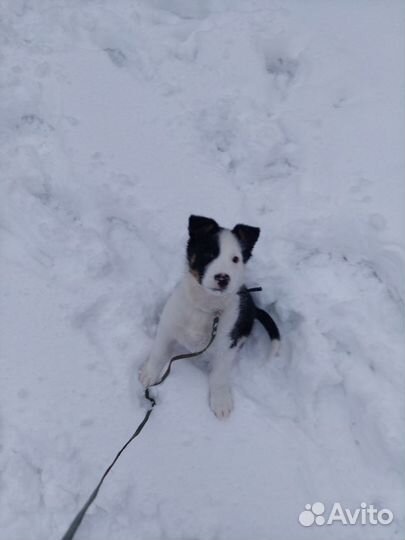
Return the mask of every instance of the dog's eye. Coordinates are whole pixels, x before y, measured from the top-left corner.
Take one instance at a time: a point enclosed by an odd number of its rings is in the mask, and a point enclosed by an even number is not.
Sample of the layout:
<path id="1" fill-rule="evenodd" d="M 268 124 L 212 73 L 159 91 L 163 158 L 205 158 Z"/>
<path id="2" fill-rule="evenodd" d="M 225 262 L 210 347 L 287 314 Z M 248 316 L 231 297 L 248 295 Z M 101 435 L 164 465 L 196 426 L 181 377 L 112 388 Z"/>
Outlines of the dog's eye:
<path id="1" fill-rule="evenodd" d="M 235 263 L 235 264 L 239 262 L 239 260 L 240 260 L 238 256 L 234 256 L 232 259 L 233 263 Z"/>

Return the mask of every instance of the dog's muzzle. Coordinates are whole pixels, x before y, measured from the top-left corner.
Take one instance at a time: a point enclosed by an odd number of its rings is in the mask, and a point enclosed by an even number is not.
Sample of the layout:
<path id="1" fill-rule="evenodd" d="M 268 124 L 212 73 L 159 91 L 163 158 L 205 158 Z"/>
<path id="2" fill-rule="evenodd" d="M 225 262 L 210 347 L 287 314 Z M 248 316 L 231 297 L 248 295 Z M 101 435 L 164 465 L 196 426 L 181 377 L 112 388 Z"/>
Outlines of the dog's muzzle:
<path id="1" fill-rule="evenodd" d="M 220 274 L 216 274 L 214 277 L 215 280 L 218 285 L 218 289 L 221 290 L 225 290 L 228 285 L 230 281 L 230 277 L 228 274 L 218 273 Z"/>

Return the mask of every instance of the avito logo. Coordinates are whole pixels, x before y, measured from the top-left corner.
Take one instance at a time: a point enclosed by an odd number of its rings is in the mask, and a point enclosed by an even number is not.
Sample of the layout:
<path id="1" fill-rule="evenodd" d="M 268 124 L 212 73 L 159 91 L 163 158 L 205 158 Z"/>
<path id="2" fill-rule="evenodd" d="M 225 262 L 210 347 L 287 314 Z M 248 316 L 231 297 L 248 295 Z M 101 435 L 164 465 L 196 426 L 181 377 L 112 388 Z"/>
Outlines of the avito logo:
<path id="1" fill-rule="evenodd" d="M 325 515 L 325 505 L 321 502 L 305 505 L 305 510 L 299 514 L 298 520 L 301 525 L 308 527 L 314 524 L 318 526 L 327 525 L 331 525 L 335 523 L 340 523 L 344 525 L 368 524 L 373 525 L 389 525 L 393 520 L 394 516 L 391 510 L 384 508 L 379 510 L 372 505 L 368 505 L 362 502 L 358 508 L 351 510 L 348 508 L 343 508 L 341 504 L 337 502 L 333 504 L 332 508 L 327 517 Z"/>

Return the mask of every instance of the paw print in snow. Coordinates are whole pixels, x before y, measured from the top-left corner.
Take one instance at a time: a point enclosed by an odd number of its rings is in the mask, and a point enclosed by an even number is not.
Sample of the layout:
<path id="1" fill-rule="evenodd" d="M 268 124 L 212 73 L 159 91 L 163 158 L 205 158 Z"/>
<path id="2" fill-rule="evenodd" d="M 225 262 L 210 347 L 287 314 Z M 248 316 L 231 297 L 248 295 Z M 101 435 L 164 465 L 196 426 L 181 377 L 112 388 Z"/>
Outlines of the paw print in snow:
<path id="1" fill-rule="evenodd" d="M 290 85 L 293 83 L 298 71 L 299 63 L 296 59 L 290 58 L 284 58 L 279 56 L 277 57 L 270 57 L 266 58 L 266 71 L 273 77 L 276 88 L 282 92 L 286 92 Z"/>

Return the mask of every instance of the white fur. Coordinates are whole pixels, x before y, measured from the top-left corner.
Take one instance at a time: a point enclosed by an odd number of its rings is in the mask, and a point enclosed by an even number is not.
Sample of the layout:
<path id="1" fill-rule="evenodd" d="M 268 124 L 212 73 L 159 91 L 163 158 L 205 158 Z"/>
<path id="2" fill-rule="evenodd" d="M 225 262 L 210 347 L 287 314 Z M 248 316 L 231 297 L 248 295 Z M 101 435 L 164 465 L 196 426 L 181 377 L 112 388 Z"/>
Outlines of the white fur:
<path id="1" fill-rule="evenodd" d="M 217 274 L 226 274 L 230 276 L 230 282 L 227 289 L 227 294 L 236 293 L 243 284 L 244 278 L 244 265 L 242 259 L 241 251 L 239 243 L 231 231 L 225 229 L 220 232 L 219 239 L 219 245 L 220 251 L 219 256 L 215 259 L 207 266 L 202 283 L 203 286 L 209 289 L 214 289 L 218 286 L 214 276 Z M 235 256 L 239 258 L 239 263 L 232 262 Z"/>
<path id="2" fill-rule="evenodd" d="M 225 230 L 220 232 L 220 255 L 207 266 L 202 285 L 188 272 L 173 292 L 163 310 L 154 344 L 149 359 L 141 369 L 140 380 L 147 387 L 158 381 L 163 370 L 174 353 L 174 347 L 177 342 L 192 352 L 203 349 L 210 339 L 212 323 L 216 313 L 220 313 L 217 335 L 208 352 L 211 368 L 209 375 L 209 400 L 211 408 L 218 418 L 228 417 L 233 407 L 233 402 L 230 381 L 231 368 L 237 351 L 237 347 L 230 348 L 230 333 L 236 321 L 239 311 L 239 298 L 237 292 L 243 283 L 244 267 L 239 243 L 230 231 Z M 224 292 L 214 291 L 216 284 L 214 276 L 219 273 L 229 274 L 230 278 L 229 286 Z M 232 261 L 235 256 L 239 258 L 238 264 Z"/>

